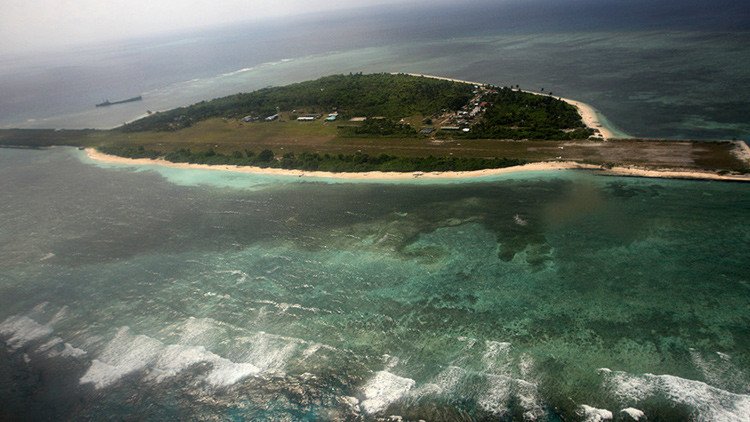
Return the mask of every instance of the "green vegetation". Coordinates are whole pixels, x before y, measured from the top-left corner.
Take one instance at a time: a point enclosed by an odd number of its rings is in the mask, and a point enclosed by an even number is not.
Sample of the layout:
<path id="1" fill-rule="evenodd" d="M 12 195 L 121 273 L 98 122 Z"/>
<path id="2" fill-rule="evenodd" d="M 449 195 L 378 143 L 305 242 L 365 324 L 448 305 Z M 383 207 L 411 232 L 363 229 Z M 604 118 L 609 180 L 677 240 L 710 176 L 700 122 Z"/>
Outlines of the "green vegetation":
<path id="1" fill-rule="evenodd" d="M 491 103 L 480 126 L 487 129 L 498 126 L 519 127 L 564 129 L 573 128 L 585 128 L 580 116 L 574 106 L 553 97 L 538 95 L 512 90 L 508 88 L 502 88 L 493 93 L 487 95 L 485 100 Z"/>
<path id="2" fill-rule="evenodd" d="M 531 94 L 506 88 L 502 88 L 485 96 L 484 100 L 490 104 L 487 108 L 481 121 L 472 127 L 471 131 L 465 137 L 470 138 L 501 139 L 533 139 L 556 140 L 586 139 L 593 134 L 593 130 L 586 127 L 583 123 L 575 107 L 554 97 Z"/>
<path id="3" fill-rule="evenodd" d="M 210 119 L 220 118 L 239 120 L 248 117 L 257 126 L 269 125 L 264 118 L 280 113 L 281 120 L 294 120 L 296 116 L 309 114 L 322 115 L 337 110 L 339 119 L 346 120 L 353 117 L 368 117 L 362 124 L 339 126 L 338 137 L 385 137 L 414 138 L 423 125 L 432 125 L 437 119 L 441 126 L 471 127 L 470 133 L 439 131 L 434 135 L 440 138 L 477 139 L 513 139 L 558 140 L 587 139 L 593 132 L 584 126 L 575 107 L 553 97 L 536 95 L 506 88 L 479 87 L 469 84 L 402 74 L 359 74 L 336 75 L 281 87 L 266 88 L 254 92 L 238 94 L 154 114 L 123 126 L 117 130 L 127 133 L 179 131 Z M 483 112 L 468 113 L 481 103 Z M 404 124 L 399 121 L 409 121 L 410 125 Z"/>
<path id="4" fill-rule="evenodd" d="M 121 127 L 125 131 L 162 131 L 177 130 L 212 117 L 240 118 L 247 116 L 263 118 L 280 111 L 302 110 L 306 113 L 328 113 L 336 109 L 344 120 L 355 116 L 384 117 L 390 119 L 398 119 L 416 114 L 432 115 L 444 109 L 455 110 L 465 105 L 472 96 L 472 85 L 421 77 L 385 74 L 352 74 L 328 76 L 315 80 L 280 87 L 265 88 L 251 93 L 242 93 L 154 114 Z"/>
<path id="5" fill-rule="evenodd" d="M 189 149 L 182 149 L 164 154 L 160 152 L 139 147 L 121 147 L 104 147 L 98 148 L 105 153 L 131 158 L 163 158 L 169 162 L 219 165 L 256 166 L 266 168 L 296 169 L 310 171 L 349 172 L 382 171 L 398 172 L 433 171 L 467 171 L 491 168 L 500 168 L 524 164 L 526 162 L 519 159 L 463 157 L 436 157 L 431 155 L 426 157 L 402 157 L 385 154 L 374 156 L 362 153 L 348 154 L 324 154 L 304 152 L 299 154 L 287 153 L 278 158 L 272 150 L 264 150 L 258 153 L 248 150 L 243 152 L 235 151 L 230 154 L 217 153 L 212 149 L 205 151 L 194 152 Z"/>
<path id="6" fill-rule="evenodd" d="M 387 137 L 408 138 L 417 136 L 417 131 L 409 125 L 398 123 L 386 118 L 380 119 L 369 119 L 364 121 L 362 125 L 352 126 L 339 126 L 339 135 L 345 137 Z"/>

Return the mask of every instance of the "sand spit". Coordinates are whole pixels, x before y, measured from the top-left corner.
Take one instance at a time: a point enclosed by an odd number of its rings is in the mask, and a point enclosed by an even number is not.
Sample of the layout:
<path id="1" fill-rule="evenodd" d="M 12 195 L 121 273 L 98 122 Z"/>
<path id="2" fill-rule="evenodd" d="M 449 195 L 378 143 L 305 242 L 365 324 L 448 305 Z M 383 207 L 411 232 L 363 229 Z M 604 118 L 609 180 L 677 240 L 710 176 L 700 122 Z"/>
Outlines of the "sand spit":
<path id="1" fill-rule="evenodd" d="M 503 168 L 471 171 L 417 172 L 330 172 L 295 170 L 228 165 L 214 165 L 170 162 L 163 159 L 135 159 L 106 154 L 88 147 L 85 152 L 89 158 L 103 163 L 125 165 L 158 165 L 166 167 L 182 169 L 197 169 L 263 175 L 354 180 L 370 180 L 374 181 L 387 180 L 429 179 L 433 180 L 450 179 L 464 179 L 481 178 L 499 175 L 528 172 L 566 170 L 588 170 L 604 175 L 631 176 L 641 177 L 730 181 L 741 181 L 750 182 L 750 175 L 718 174 L 706 171 L 686 169 L 652 169 L 633 167 L 620 167 L 604 168 L 598 165 L 578 163 L 571 161 L 557 161 L 539 162 Z"/>
<path id="2" fill-rule="evenodd" d="M 741 160 L 749 164 L 750 164 L 750 146 L 744 141 L 734 141 L 736 147 L 734 152 L 737 157 Z"/>
<path id="3" fill-rule="evenodd" d="M 583 102 L 561 97 L 557 97 L 561 100 L 577 108 L 583 122 L 587 127 L 598 130 L 603 140 L 608 140 L 616 137 L 613 131 L 608 128 L 602 123 L 596 110 L 591 106 Z M 546 95 L 540 93 L 525 91 L 537 95 Z"/>

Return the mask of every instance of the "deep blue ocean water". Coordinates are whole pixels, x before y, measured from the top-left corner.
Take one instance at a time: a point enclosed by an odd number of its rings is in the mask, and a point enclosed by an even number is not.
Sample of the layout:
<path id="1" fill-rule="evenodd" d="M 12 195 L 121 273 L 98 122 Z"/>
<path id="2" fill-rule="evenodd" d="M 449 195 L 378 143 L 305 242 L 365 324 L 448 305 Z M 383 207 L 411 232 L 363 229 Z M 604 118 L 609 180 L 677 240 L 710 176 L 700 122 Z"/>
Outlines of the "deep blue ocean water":
<path id="1" fill-rule="evenodd" d="M 747 222 L 750 192 L 745 184 L 607 177 L 569 171 L 509 175 L 476 181 L 353 183 L 162 168 L 95 165 L 74 148 L 39 151 L 0 149 L 0 396 L 4 397 L 0 419 L 68 419 L 361 420 L 398 415 L 411 420 L 504 419 L 583 420 L 610 413 L 625 421 L 623 410 L 644 412 L 650 420 L 740 420 L 750 414 L 750 320 L 750 226 Z"/>
<path id="2" fill-rule="evenodd" d="M 691 1 L 537 1 L 523 2 L 477 2 L 425 8 L 403 6 L 358 10 L 337 14 L 321 14 L 108 44 L 94 44 L 64 51 L 13 55 L 0 53 L 0 127 L 113 127 L 145 114 L 147 110 L 163 110 L 214 97 L 315 78 L 333 73 L 396 71 L 434 74 L 549 91 L 586 102 L 601 110 L 615 129 L 632 136 L 707 139 L 748 139 L 750 127 L 747 117 L 750 77 L 750 13 L 744 1 L 726 0 L 710 3 Z M 128 98 L 141 94 L 144 101 L 105 108 L 93 108 L 99 101 Z"/>

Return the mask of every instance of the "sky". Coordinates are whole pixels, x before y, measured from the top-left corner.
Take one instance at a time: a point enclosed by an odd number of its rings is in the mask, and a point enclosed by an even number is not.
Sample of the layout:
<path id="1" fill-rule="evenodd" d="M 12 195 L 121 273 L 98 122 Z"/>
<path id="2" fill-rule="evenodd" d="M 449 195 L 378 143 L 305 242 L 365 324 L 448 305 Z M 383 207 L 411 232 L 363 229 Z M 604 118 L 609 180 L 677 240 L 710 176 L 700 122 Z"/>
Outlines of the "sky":
<path id="1" fill-rule="evenodd" d="M 582 19 L 589 19 L 586 14 L 589 9 L 597 9 L 595 19 L 608 14 L 601 11 L 610 9 L 613 19 L 629 19 L 636 24 L 640 17 L 663 17 L 665 22 L 687 18 L 685 27 L 701 24 L 705 17 L 713 17 L 713 23 L 731 22 L 730 29 L 747 30 L 749 18 L 747 0 L 608 0 L 330 0 L 314 2 L 307 0 L 0 0 L 0 53 L 31 53 L 55 51 L 67 46 L 94 44 L 117 40 L 150 36 L 162 33 L 182 33 L 194 30 L 242 22 L 252 23 L 279 17 L 298 15 L 318 15 L 330 12 L 376 6 L 388 6 L 387 12 L 411 9 L 434 8 L 438 5 L 449 5 L 459 11 L 469 5 L 479 11 L 486 4 L 489 11 L 508 6 L 524 11 L 518 16 L 527 17 L 535 14 L 544 17 L 565 9 L 582 15 Z"/>
<path id="2" fill-rule="evenodd" d="M 414 3 L 401 0 L 331 0 L 316 2 L 305 0 L 2 0 L 2 10 L 0 14 L 0 52 L 10 53 L 51 50 L 59 47 L 130 38 L 245 21 L 258 21 L 268 18 L 397 3 Z"/>

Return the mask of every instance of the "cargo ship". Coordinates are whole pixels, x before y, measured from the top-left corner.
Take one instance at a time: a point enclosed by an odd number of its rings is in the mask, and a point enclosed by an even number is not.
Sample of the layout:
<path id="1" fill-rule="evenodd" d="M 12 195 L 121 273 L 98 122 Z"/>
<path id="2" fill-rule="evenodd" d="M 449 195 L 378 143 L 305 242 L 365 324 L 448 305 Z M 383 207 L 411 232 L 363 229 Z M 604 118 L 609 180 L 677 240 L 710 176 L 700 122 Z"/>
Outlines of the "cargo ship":
<path id="1" fill-rule="evenodd" d="M 104 102 L 97 104 L 96 103 L 96 107 L 104 107 L 119 104 L 137 101 L 141 101 L 142 100 L 142 96 L 139 96 L 135 97 L 123 100 L 111 102 L 109 100 L 105 100 Z"/>

